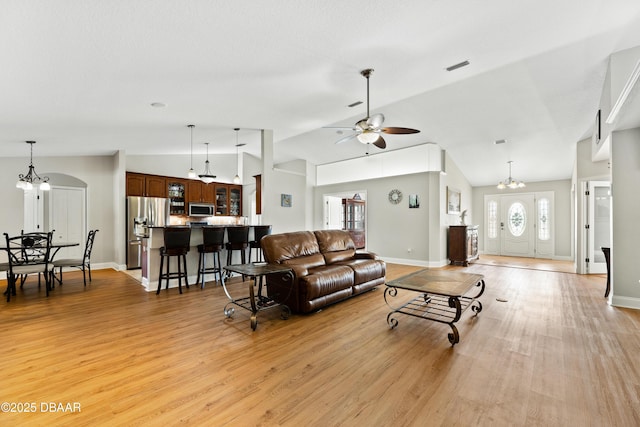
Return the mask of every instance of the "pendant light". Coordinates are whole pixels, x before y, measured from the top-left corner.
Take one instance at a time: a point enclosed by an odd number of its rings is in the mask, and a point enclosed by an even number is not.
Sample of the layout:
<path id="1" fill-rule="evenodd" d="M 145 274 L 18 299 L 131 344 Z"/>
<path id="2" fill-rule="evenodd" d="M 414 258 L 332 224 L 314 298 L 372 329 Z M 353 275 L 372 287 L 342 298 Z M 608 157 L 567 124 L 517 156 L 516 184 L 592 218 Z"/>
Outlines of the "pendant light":
<path id="1" fill-rule="evenodd" d="M 239 169 L 238 165 L 239 159 L 239 147 L 246 145 L 244 144 L 239 144 L 238 141 L 238 133 L 240 129 L 238 128 L 233 128 L 236 132 L 236 158 L 237 172 L 234 178 L 233 179 L 234 184 L 240 184 L 241 180 L 239 176 Z"/>
<path id="2" fill-rule="evenodd" d="M 526 186 L 524 182 L 513 179 L 511 175 L 511 168 L 513 161 L 508 161 L 509 167 L 509 177 L 505 180 L 500 182 L 497 186 L 497 188 L 501 190 L 507 188 L 514 189 L 519 188 L 523 188 Z"/>
<path id="3" fill-rule="evenodd" d="M 197 176 L 193 168 L 193 129 L 196 125 L 191 124 L 187 126 L 190 128 L 191 134 L 190 156 L 190 168 L 188 172 L 188 178 L 193 179 L 195 179 Z"/>
<path id="4" fill-rule="evenodd" d="M 201 181 L 207 184 L 213 182 L 216 177 L 216 176 L 211 174 L 210 167 L 210 165 L 208 157 L 208 147 L 209 143 L 204 143 L 206 146 L 206 156 L 205 169 L 203 173 L 203 174 L 198 175 Z"/>
<path id="5" fill-rule="evenodd" d="M 39 186 L 40 190 L 46 191 L 50 190 L 49 178 L 47 176 L 41 177 L 36 173 L 35 168 L 32 161 L 33 155 L 33 146 L 37 141 L 24 141 L 30 145 L 30 163 L 27 175 L 19 174 L 19 179 L 16 184 L 16 188 L 26 190 L 30 190 L 34 188 L 34 185 Z"/>

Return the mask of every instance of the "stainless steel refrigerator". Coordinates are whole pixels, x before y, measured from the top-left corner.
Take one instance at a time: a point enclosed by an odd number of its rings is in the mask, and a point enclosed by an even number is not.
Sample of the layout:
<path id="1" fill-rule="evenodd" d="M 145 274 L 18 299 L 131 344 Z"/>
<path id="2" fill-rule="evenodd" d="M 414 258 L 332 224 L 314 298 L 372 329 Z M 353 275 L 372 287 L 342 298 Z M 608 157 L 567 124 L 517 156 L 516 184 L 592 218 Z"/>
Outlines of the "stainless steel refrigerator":
<path id="1" fill-rule="evenodd" d="M 141 268 L 142 239 L 149 236 L 149 227 L 153 227 L 158 226 L 162 227 L 168 225 L 170 216 L 170 208 L 169 199 L 163 198 L 139 197 L 127 197 L 127 269 Z"/>

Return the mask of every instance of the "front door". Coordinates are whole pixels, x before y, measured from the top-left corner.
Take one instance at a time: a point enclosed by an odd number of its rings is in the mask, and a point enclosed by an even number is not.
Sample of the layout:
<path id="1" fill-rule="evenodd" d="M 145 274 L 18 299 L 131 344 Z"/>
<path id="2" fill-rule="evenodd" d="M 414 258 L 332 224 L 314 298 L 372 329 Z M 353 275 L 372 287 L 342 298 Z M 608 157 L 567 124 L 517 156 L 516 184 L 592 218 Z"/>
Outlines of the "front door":
<path id="1" fill-rule="evenodd" d="M 501 255 L 509 256 L 530 257 L 535 257 L 535 235 L 534 198 L 533 194 L 515 194 L 501 196 Z"/>
<path id="2" fill-rule="evenodd" d="M 484 236 L 484 253 L 495 255 L 527 257 L 553 258 L 555 242 L 554 237 L 554 192 L 485 195 L 484 203 L 485 207 Z"/>

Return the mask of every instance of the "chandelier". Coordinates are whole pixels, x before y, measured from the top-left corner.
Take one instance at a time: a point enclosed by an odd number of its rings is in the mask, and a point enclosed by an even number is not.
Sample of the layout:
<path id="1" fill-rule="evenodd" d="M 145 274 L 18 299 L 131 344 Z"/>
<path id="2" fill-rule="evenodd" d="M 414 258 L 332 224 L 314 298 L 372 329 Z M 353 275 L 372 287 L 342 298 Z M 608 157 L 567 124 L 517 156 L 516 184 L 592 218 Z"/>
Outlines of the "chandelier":
<path id="1" fill-rule="evenodd" d="M 34 185 L 38 186 L 40 190 L 46 191 L 50 190 L 49 178 L 47 176 L 41 177 L 36 173 L 35 168 L 32 161 L 33 155 L 33 145 L 37 141 L 24 141 L 30 145 L 30 163 L 27 175 L 19 174 L 18 180 L 16 184 L 16 188 L 26 190 L 30 190 L 34 188 Z"/>
<path id="2" fill-rule="evenodd" d="M 514 189 L 519 188 L 523 188 L 526 186 L 524 182 L 513 179 L 511 175 L 511 168 L 513 161 L 508 161 L 509 167 L 509 177 L 505 180 L 500 182 L 497 186 L 497 188 L 501 190 L 507 188 Z"/>
<path id="3" fill-rule="evenodd" d="M 211 174 L 210 167 L 210 163 L 208 157 L 208 147 L 209 143 L 204 143 L 206 146 L 206 156 L 205 169 L 203 173 L 198 175 L 201 181 L 207 184 L 213 182 L 216 177 L 216 176 Z"/>

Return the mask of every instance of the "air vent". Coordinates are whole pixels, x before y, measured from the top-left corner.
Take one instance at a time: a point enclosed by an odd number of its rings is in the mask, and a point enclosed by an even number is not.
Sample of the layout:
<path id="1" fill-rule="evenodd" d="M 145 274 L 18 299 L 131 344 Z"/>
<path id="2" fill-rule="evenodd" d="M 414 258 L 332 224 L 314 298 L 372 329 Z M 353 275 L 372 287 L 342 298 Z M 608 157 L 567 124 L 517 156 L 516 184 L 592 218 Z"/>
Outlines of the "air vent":
<path id="1" fill-rule="evenodd" d="M 358 101 L 348 105 L 348 107 L 352 108 L 359 105 L 363 103 L 362 101 Z"/>
<path id="2" fill-rule="evenodd" d="M 505 144 L 507 141 L 503 139 L 499 140 L 494 141 L 494 144 L 497 145 Z"/>
<path id="3" fill-rule="evenodd" d="M 464 61 L 459 63 L 448 67 L 445 69 L 448 71 L 453 71 L 460 68 L 467 66 L 470 64 L 468 60 L 466 60 Z"/>

